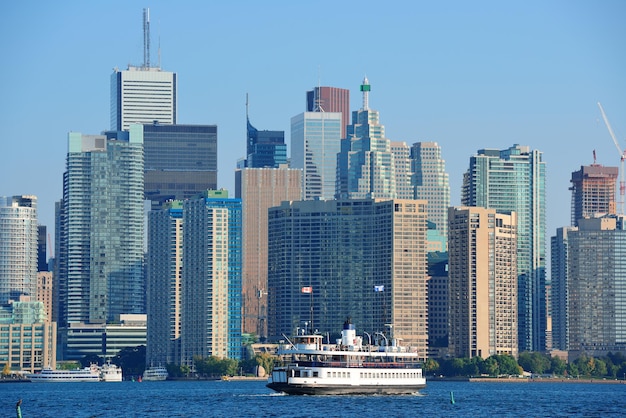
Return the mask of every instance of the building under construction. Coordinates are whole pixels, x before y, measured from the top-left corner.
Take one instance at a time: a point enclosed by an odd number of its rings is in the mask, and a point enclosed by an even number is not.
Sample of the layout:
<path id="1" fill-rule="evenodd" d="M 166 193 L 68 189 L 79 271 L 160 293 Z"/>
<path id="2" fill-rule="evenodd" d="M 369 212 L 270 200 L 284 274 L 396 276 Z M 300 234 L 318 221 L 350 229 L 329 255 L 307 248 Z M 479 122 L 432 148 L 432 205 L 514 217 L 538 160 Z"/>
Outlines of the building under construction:
<path id="1" fill-rule="evenodd" d="M 572 190 L 571 213 L 571 225 L 578 226 L 578 220 L 587 217 L 592 217 L 602 214 L 616 214 L 616 183 L 618 175 L 618 167 L 607 167 L 597 164 L 593 164 L 589 166 L 581 166 L 581 169 L 572 173 L 570 190 Z"/>

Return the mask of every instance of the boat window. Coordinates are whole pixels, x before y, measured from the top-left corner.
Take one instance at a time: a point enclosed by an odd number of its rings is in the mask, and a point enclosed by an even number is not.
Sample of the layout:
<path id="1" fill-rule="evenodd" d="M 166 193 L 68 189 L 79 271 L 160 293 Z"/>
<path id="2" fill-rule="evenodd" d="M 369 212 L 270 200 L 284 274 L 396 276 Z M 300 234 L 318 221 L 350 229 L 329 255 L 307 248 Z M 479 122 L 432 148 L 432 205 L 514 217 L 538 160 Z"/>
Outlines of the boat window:
<path id="1" fill-rule="evenodd" d="M 319 377 L 319 375 L 317 371 L 314 371 L 313 373 L 313 377 Z"/>

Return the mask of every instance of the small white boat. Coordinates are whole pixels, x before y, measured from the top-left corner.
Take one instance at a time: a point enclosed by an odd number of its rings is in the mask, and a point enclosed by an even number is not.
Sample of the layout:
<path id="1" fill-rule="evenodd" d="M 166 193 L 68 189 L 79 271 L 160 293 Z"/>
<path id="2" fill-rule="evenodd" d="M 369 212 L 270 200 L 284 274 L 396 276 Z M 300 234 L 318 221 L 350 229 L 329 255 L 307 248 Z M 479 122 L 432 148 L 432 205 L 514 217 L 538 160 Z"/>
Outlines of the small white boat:
<path id="1" fill-rule="evenodd" d="M 123 379 L 122 369 L 116 365 L 108 362 L 100 367 L 100 380 L 106 382 L 121 382 Z"/>
<path id="2" fill-rule="evenodd" d="M 54 370 L 48 367 L 44 368 L 40 373 L 28 374 L 25 376 L 32 382 L 100 382 L 100 374 L 98 366 L 93 363 L 90 367 L 86 367 L 82 369 L 68 370 Z"/>
<path id="3" fill-rule="evenodd" d="M 300 395 L 387 394 L 413 394 L 426 387 L 426 380 L 423 376 L 417 353 L 393 343 L 389 346 L 385 337 L 385 345 L 362 345 L 362 337 L 356 335 L 354 326 L 348 320 L 344 325 L 341 338 L 334 344 L 323 344 L 323 336 L 316 334 L 295 336 L 288 344 L 280 345 L 277 354 L 282 358 L 285 365 L 274 368 L 266 386 L 278 392 Z"/>
<path id="4" fill-rule="evenodd" d="M 147 381 L 162 381 L 168 379 L 168 373 L 166 368 L 161 366 L 154 367 L 150 367 L 144 371 L 142 380 Z"/>

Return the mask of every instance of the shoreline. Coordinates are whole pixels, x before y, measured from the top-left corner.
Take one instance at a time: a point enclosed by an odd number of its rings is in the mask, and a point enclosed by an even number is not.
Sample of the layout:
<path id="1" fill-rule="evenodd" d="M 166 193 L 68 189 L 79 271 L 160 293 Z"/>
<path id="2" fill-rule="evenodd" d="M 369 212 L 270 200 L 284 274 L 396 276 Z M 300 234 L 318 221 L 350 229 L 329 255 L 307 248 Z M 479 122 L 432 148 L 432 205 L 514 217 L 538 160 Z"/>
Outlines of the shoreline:
<path id="1" fill-rule="evenodd" d="M 483 377 L 477 378 L 459 377 L 443 378 L 436 377 L 438 378 L 427 378 L 427 381 L 464 382 L 476 382 L 483 383 L 481 382 L 496 383 L 561 383 L 572 384 L 581 383 L 604 384 L 611 384 L 626 385 L 626 381 L 622 380 L 597 379 L 587 378 L 568 379 L 563 377 L 549 378 L 495 378 Z"/>

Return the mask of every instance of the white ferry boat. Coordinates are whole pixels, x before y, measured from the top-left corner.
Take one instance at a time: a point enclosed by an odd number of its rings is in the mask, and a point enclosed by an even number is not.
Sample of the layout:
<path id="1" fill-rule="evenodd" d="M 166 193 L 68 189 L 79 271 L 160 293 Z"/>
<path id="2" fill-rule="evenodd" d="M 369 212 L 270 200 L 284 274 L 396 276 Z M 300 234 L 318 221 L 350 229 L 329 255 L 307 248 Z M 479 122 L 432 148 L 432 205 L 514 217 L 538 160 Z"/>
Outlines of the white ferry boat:
<path id="1" fill-rule="evenodd" d="M 281 344 L 277 353 L 284 359 L 286 366 L 275 367 L 268 380 L 267 387 L 279 392 L 298 395 L 378 394 L 415 394 L 427 385 L 422 373 L 421 365 L 415 352 L 396 345 L 362 345 L 362 337 L 356 335 L 354 325 L 348 320 L 344 325 L 341 339 L 335 344 L 323 344 L 323 336 L 317 334 L 296 336 L 287 344 Z"/>
<path id="2" fill-rule="evenodd" d="M 123 376 L 122 369 L 116 365 L 108 362 L 101 366 L 99 371 L 100 375 L 100 380 L 106 382 L 120 382 L 123 380 Z"/>
<path id="3" fill-rule="evenodd" d="M 144 371 L 142 380 L 147 381 L 162 381 L 167 379 L 168 375 L 167 368 L 160 366 L 150 367 Z"/>
<path id="4" fill-rule="evenodd" d="M 28 374 L 25 377 L 32 382 L 100 382 L 100 374 L 98 366 L 93 363 L 90 367 L 86 367 L 82 369 L 68 370 L 54 370 L 48 367 L 44 368 L 40 373 Z"/>

